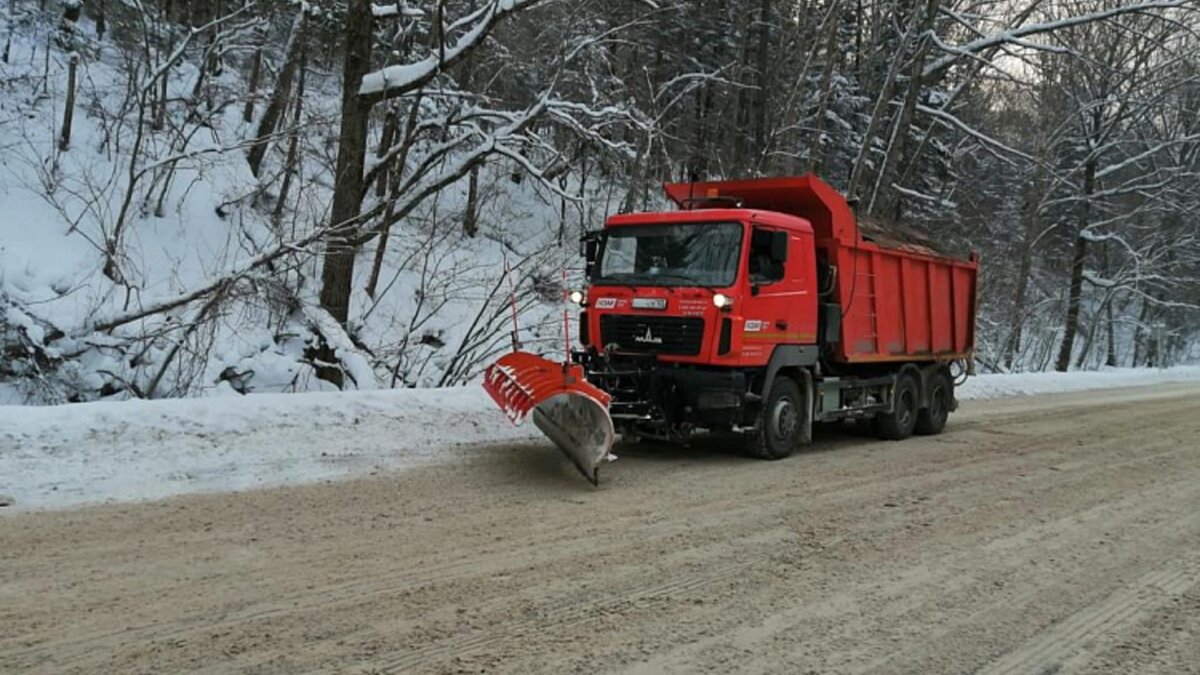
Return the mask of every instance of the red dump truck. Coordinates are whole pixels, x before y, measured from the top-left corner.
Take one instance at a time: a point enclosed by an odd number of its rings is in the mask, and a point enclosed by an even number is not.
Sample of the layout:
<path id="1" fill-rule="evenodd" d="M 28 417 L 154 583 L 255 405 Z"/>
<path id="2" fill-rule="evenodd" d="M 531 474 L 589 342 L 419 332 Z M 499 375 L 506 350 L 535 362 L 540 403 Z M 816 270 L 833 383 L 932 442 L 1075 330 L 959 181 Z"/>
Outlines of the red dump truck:
<path id="1" fill-rule="evenodd" d="M 513 392 L 540 378 L 542 391 L 516 407 L 535 408 L 535 420 L 593 481 L 614 433 L 681 441 L 698 429 L 744 432 L 750 454 L 767 459 L 784 458 L 810 439 L 813 422 L 868 420 L 881 438 L 901 440 L 914 433 L 939 434 L 956 405 L 952 365 L 968 366 L 974 348 L 978 261 L 975 255 L 959 259 L 884 233 L 865 234 L 846 198 L 814 175 L 799 177 L 669 184 L 665 192 L 681 209 L 675 212 L 622 214 L 609 217 L 603 229 L 584 238 L 589 286 L 571 296 L 581 307 L 579 339 L 585 348 L 556 370 L 517 353 L 490 369 L 484 384 L 511 414 Z M 597 414 L 597 407 L 607 407 L 612 422 L 606 427 Z"/>

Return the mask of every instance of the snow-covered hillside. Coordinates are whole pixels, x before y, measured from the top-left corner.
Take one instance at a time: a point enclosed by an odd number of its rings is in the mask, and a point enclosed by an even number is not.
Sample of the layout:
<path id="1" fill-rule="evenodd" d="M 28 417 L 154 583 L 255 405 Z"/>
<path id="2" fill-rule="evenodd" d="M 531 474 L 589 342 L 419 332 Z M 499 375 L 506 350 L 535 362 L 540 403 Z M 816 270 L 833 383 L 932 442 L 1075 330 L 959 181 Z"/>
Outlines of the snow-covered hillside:
<path id="1" fill-rule="evenodd" d="M 339 82 L 318 62 L 308 72 L 301 116 L 295 126 L 281 128 L 258 177 L 251 172 L 246 153 L 255 136 L 257 117 L 248 123 L 239 97 L 248 87 L 240 67 L 202 73 L 202 43 L 171 64 L 165 51 L 149 57 L 166 72 L 167 100 L 161 124 L 142 119 L 155 114 L 148 89 L 157 81 L 129 67 L 129 46 L 116 37 L 95 38 L 96 26 L 85 16 L 75 30 L 80 75 L 70 147 L 58 146 L 72 52 L 60 45 L 57 23 L 27 10 L 0 66 L 0 204 L 0 339 L 7 358 L 0 366 L 0 404 L 198 396 L 233 392 L 282 392 L 336 389 L 315 376 L 320 345 L 332 345 L 348 389 L 447 385 L 467 381 L 509 338 L 507 305 L 515 285 L 525 342 L 530 348 L 558 347 L 563 273 L 578 276 L 574 243 L 584 223 L 594 222 L 619 195 L 611 187 L 582 189 L 575 177 L 565 176 L 561 188 L 584 196 L 568 203 L 534 180 L 514 180 L 514 166 L 500 159 L 482 166 L 478 182 L 476 237 L 462 235 L 468 192 L 466 180 L 445 187 L 393 227 L 376 276 L 374 296 L 355 292 L 348 333 L 318 307 L 320 241 L 291 245 L 323 227 L 329 216 Z M 354 288 L 368 288 L 380 238 L 360 250 Z M 290 170 L 287 139 L 297 134 L 300 161 Z M 216 290 L 189 303 L 178 301 L 205 287 Z M 241 64 L 247 55 L 230 48 L 230 65 Z M 254 262 L 273 252 L 282 253 L 262 266 Z"/>
<path id="2" fill-rule="evenodd" d="M 851 13 L 813 22 L 787 13 L 785 3 L 729 2 L 723 12 L 693 12 L 691 2 L 548 3 L 498 0 L 447 7 L 441 2 L 153 3 L 11 0 L 0 12 L 0 403 L 34 403 L 201 396 L 231 391 L 278 392 L 462 385 L 509 342 L 508 304 L 514 294 L 528 348 L 558 352 L 562 289 L 579 279 L 575 237 L 617 209 L 654 208 L 658 181 L 817 173 L 858 200 L 862 215 L 902 220 L 930 236 L 983 254 L 976 356 L 981 369 L 997 371 L 1182 363 L 1196 358 L 1200 251 L 1195 223 L 1195 34 L 1183 2 L 1113 7 L 1089 0 L 1073 7 L 998 5 L 979 15 L 922 19 L 920 3 L 875 3 L 869 36 Z M 1000 55 L 1029 48 L 1028 39 L 1053 39 L 1072 46 L 1047 52 L 1007 89 L 980 75 Z M 1154 69 L 1104 62 L 1109 42 L 1179 67 Z M 1090 100 L 1097 77 L 1118 98 L 1134 107 Z M 929 53 L 913 35 L 937 35 Z M 921 78 L 901 72 L 924 61 Z M 1091 110 L 1105 113 L 1089 133 Z M 354 170 L 334 171 L 341 156 Z"/>

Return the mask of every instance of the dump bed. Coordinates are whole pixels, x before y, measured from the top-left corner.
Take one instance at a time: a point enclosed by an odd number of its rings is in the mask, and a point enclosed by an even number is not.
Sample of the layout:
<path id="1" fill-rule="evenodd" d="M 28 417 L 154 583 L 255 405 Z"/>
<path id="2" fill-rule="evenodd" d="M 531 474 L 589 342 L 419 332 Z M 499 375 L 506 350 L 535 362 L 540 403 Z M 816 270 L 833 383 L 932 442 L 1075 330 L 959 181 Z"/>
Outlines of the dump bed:
<path id="1" fill-rule="evenodd" d="M 950 360 L 969 357 L 974 348 L 978 261 L 974 253 L 965 260 L 937 253 L 931 245 L 908 233 L 875 222 L 865 238 L 852 209 L 840 192 L 811 174 L 797 177 L 668 184 L 664 186 L 669 197 L 683 208 L 710 206 L 737 206 L 780 212 L 809 220 L 814 230 L 818 261 L 829 269 L 822 282 L 833 286 L 832 291 L 822 302 L 836 302 L 840 310 L 840 331 L 833 358 L 844 363 Z"/>

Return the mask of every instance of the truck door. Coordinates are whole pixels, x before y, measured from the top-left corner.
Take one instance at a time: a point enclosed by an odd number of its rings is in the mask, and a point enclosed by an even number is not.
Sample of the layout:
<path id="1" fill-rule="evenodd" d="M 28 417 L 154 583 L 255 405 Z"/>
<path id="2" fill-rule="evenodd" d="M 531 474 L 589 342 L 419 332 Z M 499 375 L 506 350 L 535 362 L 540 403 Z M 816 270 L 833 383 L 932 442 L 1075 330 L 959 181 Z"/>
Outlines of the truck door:
<path id="1" fill-rule="evenodd" d="M 801 233 L 756 224 L 752 230 L 747 271 L 750 294 L 745 313 L 746 323 L 743 338 L 743 356 L 749 359 L 767 359 L 776 344 L 809 344 L 815 341 L 815 329 L 809 317 L 814 296 L 810 287 L 811 270 L 805 270 L 804 239 Z"/>

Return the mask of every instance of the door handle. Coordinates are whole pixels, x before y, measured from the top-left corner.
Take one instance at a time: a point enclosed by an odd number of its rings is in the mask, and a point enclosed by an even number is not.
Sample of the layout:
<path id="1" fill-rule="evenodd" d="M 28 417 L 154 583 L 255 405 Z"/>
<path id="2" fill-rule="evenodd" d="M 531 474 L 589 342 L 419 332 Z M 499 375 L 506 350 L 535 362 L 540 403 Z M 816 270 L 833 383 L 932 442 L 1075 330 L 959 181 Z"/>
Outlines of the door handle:
<path id="1" fill-rule="evenodd" d="M 788 322 L 783 320 L 777 320 L 775 324 L 778 330 L 786 330 L 788 326 Z"/>

